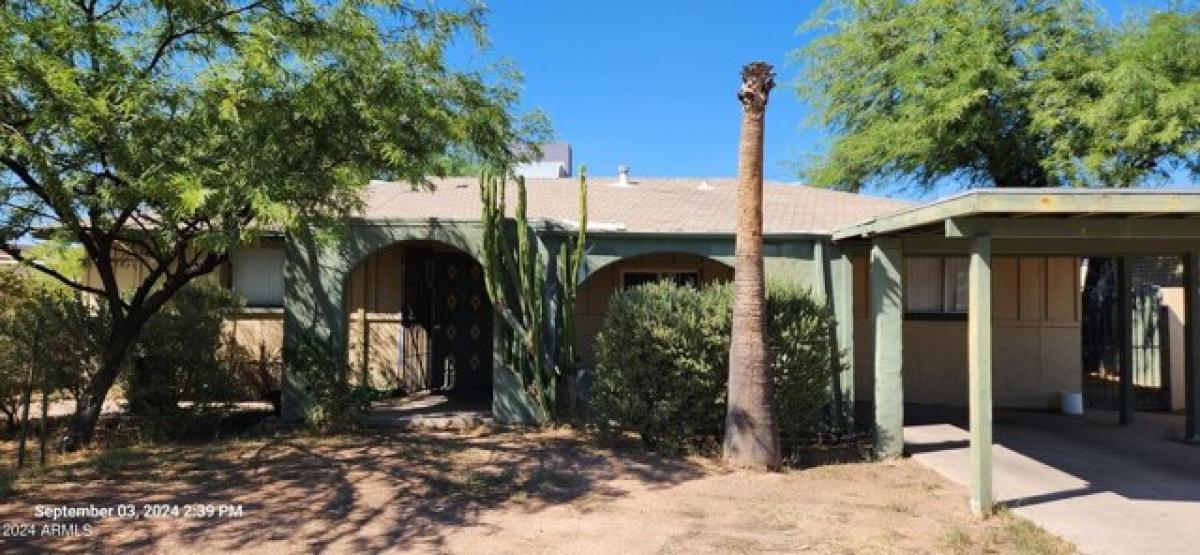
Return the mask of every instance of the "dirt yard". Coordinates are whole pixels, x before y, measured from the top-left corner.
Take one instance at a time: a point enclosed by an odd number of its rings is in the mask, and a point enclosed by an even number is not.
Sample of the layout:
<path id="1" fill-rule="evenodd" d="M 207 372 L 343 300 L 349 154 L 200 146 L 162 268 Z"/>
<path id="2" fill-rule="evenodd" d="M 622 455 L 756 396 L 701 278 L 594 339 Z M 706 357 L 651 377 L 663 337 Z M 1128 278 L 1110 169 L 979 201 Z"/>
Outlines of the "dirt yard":
<path id="1" fill-rule="evenodd" d="M 21 548 L 118 552 L 366 553 L 371 552 L 537 553 L 796 553 L 1065 553 L 1071 547 L 1007 513 L 981 523 L 967 513 L 965 492 L 911 461 L 833 465 L 777 474 L 728 473 L 704 458 L 683 461 L 658 458 L 635 449 L 606 450 L 569 431 L 542 432 L 398 433 L 328 438 L 294 436 L 193 447 L 154 447 L 117 449 L 22 476 L 5 484 L 0 514 L 6 533 L 35 533 L 41 537 L 1 538 L 4 552 Z M 48 520 L 35 517 L 36 506 L 132 506 L 143 517 L 133 520 L 117 517 L 72 519 L 78 527 L 58 530 L 91 536 L 46 537 Z M 193 515 L 195 505 L 241 507 L 242 516 Z M 145 517 L 155 503 L 165 515 Z"/>

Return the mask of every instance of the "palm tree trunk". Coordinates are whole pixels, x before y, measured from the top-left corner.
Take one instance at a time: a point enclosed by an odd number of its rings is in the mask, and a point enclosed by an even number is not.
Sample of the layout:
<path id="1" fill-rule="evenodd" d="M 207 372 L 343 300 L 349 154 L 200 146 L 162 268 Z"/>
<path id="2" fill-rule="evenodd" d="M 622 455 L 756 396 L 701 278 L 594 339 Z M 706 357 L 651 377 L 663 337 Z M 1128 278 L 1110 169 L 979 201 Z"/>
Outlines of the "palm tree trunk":
<path id="1" fill-rule="evenodd" d="M 760 61 L 745 66 L 742 71 L 742 84 L 738 97 L 743 109 L 739 145 L 738 178 L 738 217 L 735 259 L 735 285 L 728 385 L 728 408 L 724 441 L 724 460 L 732 467 L 775 470 L 781 466 L 780 440 L 775 412 L 774 387 L 770 372 L 765 323 L 765 286 L 763 252 L 763 155 L 765 111 L 774 76 L 771 66 Z"/>

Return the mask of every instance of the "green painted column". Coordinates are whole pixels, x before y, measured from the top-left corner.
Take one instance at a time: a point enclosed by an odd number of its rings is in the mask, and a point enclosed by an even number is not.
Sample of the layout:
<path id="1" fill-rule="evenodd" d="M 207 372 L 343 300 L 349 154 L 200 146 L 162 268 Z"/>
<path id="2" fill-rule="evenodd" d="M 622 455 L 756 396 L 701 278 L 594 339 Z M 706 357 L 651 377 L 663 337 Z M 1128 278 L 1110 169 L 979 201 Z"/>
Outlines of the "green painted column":
<path id="1" fill-rule="evenodd" d="M 972 510 L 978 515 L 987 516 L 993 512 L 992 458 L 993 427 L 992 400 L 992 342 L 991 241 L 986 235 L 971 238 L 968 286 L 968 347 L 970 452 L 969 456 L 970 474 L 969 489 Z"/>
<path id="2" fill-rule="evenodd" d="M 870 287 L 870 313 L 874 328 L 874 363 L 875 445 L 876 455 L 882 458 L 901 456 L 904 447 L 903 430 L 903 387 L 902 378 L 903 356 L 903 291 L 902 274 L 903 262 L 900 241 L 893 239 L 875 239 L 871 250 Z"/>
<path id="3" fill-rule="evenodd" d="M 1119 353 L 1119 425 L 1127 425 L 1132 423 L 1135 409 L 1135 396 L 1133 380 L 1134 367 L 1132 333 L 1133 335 L 1133 307 L 1131 297 L 1131 266 L 1127 257 L 1119 257 L 1117 261 L 1117 293 L 1119 316 L 1118 321 Z"/>
<path id="4" fill-rule="evenodd" d="M 855 376 L 853 295 L 854 291 L 854 273 L 851 256 L 844 252 L 838 252 L 830 262 L 832 308 L 835 321 L 835 346 L 841 357 L 839 371 L 835 376 L 835 395 L 836 407 L 847 431 L 854 431 Z"/>
<path id="5" fill-rule="evenodd" d="M 1200 443 L 1200 321 L 1196 321 L 1200 316 L 1200 249 L 1188 251 L 1183 258 L 1185 262 L 1185 363 L 1184 389 L 1185 396 L 1185 442 Z"/>
<path id="6" fill-rule="evenodd" d="M 830 267 L 830 258 L 829 247 L 822 241 L 814 241 L 812 253 L 813 268 L 812 283 L 810 287 L 812 296 L 814 300 L 828 307 L 831 295 L 830 288 L 830 275 L 832 271 Z"/>

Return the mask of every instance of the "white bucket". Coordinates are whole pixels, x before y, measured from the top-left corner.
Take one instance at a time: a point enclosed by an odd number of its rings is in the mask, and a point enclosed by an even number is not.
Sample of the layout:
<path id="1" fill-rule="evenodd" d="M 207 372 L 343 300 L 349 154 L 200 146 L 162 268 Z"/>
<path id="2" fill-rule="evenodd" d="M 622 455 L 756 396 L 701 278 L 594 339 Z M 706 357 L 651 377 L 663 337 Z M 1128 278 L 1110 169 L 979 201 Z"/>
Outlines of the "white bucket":
<path id="1" fill-rule="evenodd" d="M 1063 414 L 1074 415 L 1082 415 L 1084 411 L 1082 391 L 1061 391 L 1061 410 Z"/>

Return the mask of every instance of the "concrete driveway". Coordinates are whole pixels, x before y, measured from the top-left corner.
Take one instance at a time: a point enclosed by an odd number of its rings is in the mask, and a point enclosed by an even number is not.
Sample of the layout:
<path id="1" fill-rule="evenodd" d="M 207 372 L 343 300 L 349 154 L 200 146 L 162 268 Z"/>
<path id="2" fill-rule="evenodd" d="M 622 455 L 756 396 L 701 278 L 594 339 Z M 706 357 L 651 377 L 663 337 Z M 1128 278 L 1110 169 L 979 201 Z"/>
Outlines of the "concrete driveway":
<path id="1" fill-rule="evenodd" d="M 1182 416 L 1138 412 L 1133 426 L 1117 427 L 1115 413 L 1095 410 L 1082 418 L 1031 411 L 995 411 L 994 485 L 997 499 L 1013 511 L 1075 544 L 1084 553 L 1200 553 L 1200 447 L 1183 444 L 1176 440 L 1182 433 Z M 913 458 L 951 480 L 966 485 L 968 478 L 968 437 L 964 410 L 919 407 L 911 409 L 905 430 L 906 448 Z"/>

